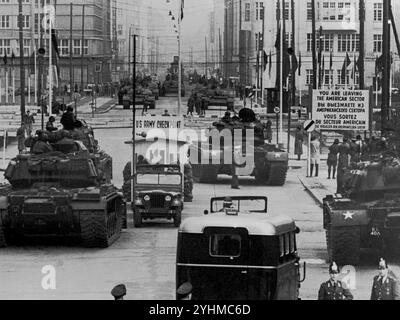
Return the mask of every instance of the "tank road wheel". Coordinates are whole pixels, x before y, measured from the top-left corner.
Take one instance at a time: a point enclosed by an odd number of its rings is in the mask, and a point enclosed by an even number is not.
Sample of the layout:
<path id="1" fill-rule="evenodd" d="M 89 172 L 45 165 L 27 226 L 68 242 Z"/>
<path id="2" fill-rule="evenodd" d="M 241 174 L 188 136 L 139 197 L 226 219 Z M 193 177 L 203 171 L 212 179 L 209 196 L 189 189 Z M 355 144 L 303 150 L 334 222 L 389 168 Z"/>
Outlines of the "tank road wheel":
<path id="1" fill-rule="evenodd" d="M 182 210 L 180 207 L 178 210 L 177 208 L 174 218 L 174 226 L 178 228 L 179 228 L 181 224 L 182 214 Z"/>
<path id="2" fill-rule="evenodd" d="M 134 218 L 134 224 L 135 228 L 138 228 L 142 227 L 142 223 L 143 221 L 142 216 L 140 212 L 136 210 L 135 209 L 133 214 Z"/>
<path id="3" fill-rule="evenodd" d="M 284 186 L 286 180 L 288 168 L 289 167 L 281 165 L 279 166 L 270 166 L 269 171 L 269 179 L 267 184 L 271 186 Z"/>
<path id="4" fill-rule="evenodd" d="M 93 248 L 107 248 L 114 242 L 118 239 L 121 233 L 122 221 L 122 217 L 117 214 L 115 215 L 111 215 L 108 219 L 105 215 L 105 211 L 80 211 L 80 217 L 81 233 L 82 243 L 84 247 Z"/>
<path id="5" fill-rule="evenodd" d="M 340 265 L 358 265 L 360 260 L 360 248 L 361 236 L 359 227 L 347 227 L 333 228 L 330 226 L 327 232 L 327 245 L 328 249 L 329 261 L 334 261 Z"/>
<path id="6" fill-rule="evenodd" d="M 3 248 L 7 246 L 6 240 L 3 227 L 2 222 L 0 219 L 0 248 Z"/>

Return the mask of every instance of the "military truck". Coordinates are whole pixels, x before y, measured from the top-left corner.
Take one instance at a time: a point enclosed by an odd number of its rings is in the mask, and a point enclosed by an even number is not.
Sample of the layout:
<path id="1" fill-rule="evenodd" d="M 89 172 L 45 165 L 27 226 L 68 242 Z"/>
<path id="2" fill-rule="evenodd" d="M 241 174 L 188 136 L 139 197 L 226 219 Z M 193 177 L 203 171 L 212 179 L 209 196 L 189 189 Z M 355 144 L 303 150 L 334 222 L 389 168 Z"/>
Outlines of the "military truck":
<path id="1" fill-rule="evenodd" d="M 208 89 L 204 95 L 202 95 L 202 102 L 206 110 L 211 106 L 218 106 L 227 107 L 228 112 L 229 111 L 234 111 L 234 101 L 235 97 L 234 93 L 229 91 L 230 90 L 212 89 Z"/>
<path id="2" fill-rule="evenodd" d="M 400 232 L 400 158 L 394 152 L 386 152 L 366 155 L 360 163 L 353 163 L 345 172 L 342 181 L 341 194 L 329 195 L 323 200 L 323 223 L 326 234 L 329 259 L 343 265 L 348 264 L 355 265 L 359 264 L 361 249 L 371 249 L 381 257 L 383 253 L 387 255 L 399 253 Z"/>
<path id="3" fill-rule="evenodd" d="M 220 137 L 220 149 L 213 148 L 214 143 L 211 136 L 208 144 L 205 149 L 202 144 L 193 144 L 190 149 L 191 157 L 195 157 L 197 161 L 192 161 L 193 173 L 194 179 L 201 183 L 208 183 L 213 184 L 217 182 L 218 174 L 232 175 L 232 161 L 236 157 L 232 154 L 237 153 L 250 157 L 254 160 L 254 168 L 251 168 L 251 173 L 247 172 L 241 172 L 240 168 L 240 164 L 236 164 L 238 176 L 245 175 L 254 176 L 257 183 L 265 185 L 278 186 L 283 186 L 286 181 L 289 159 L 288 153 L 271 144 L 266 144 L 264 140 L 264 127 L 262 123 L 256 121 L 256 115 L 252 110 L 245 108 L 239 112 L 239 116 L 237 120 L 219 121 L 212 125 L 222 134 Z M 240 145 L 235 145 L 234 136 L 235 130 L 241 130 L 243 138 Z M 247 144 L 246 135 L 246 130 L 252 130 L 254 133 L 254 145 Z M 232 134 L 232 141 L 223 137 L 224 130 L 229 130 Z M 230 158 L 225 159 L 226 155 Z"/>
<path id="4" fill-rule="evenodd" d="M 143 220 L 150 220 L 158 218 L 164 218 L 169 220 L 173 220 L 175 226 L 178 227 L 180 226 L 184 200 L 183 189 L 183 178 L 180 165 L 139 165 L 134 178 L 135 198 L 132 204 L 132 209 L 134 217 L 134 224 L 136 228 L 142 227 Z"/>
<path id="5" fill-rule="evenodd" d="M 126 204 L 121 193 L 111 184 L 112 174 L 112 158 L 100 149 L 91 134 L 92 130 L 86 127 L 72 131 L 63 130 L 55 133 L 47 133 L 47 142 L 30 139 L 31 151 L 36 143 L 49 143 L 54 151 L 40 154 L 24 153 L 19 155 L 12 159 L 5 172 L 5 177 L 10 184 L 0 185 L 0 247 L 37 237 L 71 239 L 76 239 L 85 247 L 107 248 L 120 237 L 122 227 L 126 227 Z"/>
<path id="6" fill-rule="evenodd" d="M 212 198 L 210 202 L 210 208 L 204 211 L 204 215 L 189 218 L 184 220 L 179 228 L 176 261 L 176 288 L 180 287 L 183 283 L 190 282 L 193 288 L 192 293 L 192 300 L 298 300 L 300 285 L 305 279 L 306 264 L 303 268 L 303 276 L 301 276 L 300 259 L 298 255 L 296 240 L 297 235 L 300 231 L 292 218 L 284 216 L 270 216 L 267 212 L 267 198 L 258 196 L 243 196 L 239 197 L 224 197 Z"/>

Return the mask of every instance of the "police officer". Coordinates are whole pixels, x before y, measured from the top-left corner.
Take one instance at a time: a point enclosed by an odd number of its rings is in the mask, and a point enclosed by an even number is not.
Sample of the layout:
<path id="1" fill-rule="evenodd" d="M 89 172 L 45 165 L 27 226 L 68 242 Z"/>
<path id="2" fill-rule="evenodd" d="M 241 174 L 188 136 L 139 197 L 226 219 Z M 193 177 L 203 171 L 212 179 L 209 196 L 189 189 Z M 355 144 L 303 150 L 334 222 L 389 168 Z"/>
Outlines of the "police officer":
<path id="1" fill-rule="evenodd" d="M 335 262 L 332 262 L 329 268 L 330 279 L 326 282 L 322 284 L 319 290 L 318 296 L 318 300 L 353 300 L 353 296 L 349 290 L 345 286 L 342 282 L 338 280 L 338 276 L 340 272 L 338 267 Z"/>
<path id="2" fill-rule="evenodd" d="M 116 286 L 112 289 L 111 294 L 114 298 L 116 300 L 124 300 L 124 296 L 126 296 L 127 290 L 126 291 L 126 286 L 122 284 Z"/>
<path id="3" fill-rule="evenodd" d="M 187 282 L 184 282 L 177 290 L 178 300 L 192 300 L 192 292 L 193 288 L 191 283 Z"/>
<path id="4" fill-rule="evenodd" d="M 389 269 L 387 264 L 385 260 L 381 257 L 378 268 L 379 268 L 379 275 L 374 277 L 371 295 L 371 300 L 400 300 L 400 289 L 398 280 L 394 277 L 389 274 Z"/>

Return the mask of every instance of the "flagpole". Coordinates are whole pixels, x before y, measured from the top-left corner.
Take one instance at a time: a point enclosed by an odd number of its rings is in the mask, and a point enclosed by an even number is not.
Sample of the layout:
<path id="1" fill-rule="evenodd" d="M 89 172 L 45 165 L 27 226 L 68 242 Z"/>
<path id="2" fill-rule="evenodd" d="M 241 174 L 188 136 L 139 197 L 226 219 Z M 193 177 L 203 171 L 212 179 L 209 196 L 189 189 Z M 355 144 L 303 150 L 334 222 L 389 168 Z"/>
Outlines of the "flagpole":
<path id="1" fill-rule="evenodd" d="M 284 5 L 283 8 L 280 12 L 280 31 L 281 29 L 280 36 L 280 119 L 279 132 L 280 132 L 278 141 L 281 146 L 283 143 L 283 91 L 283 51 L 284 47 L 283 40 L 284 42 L 283 33 L 283 21 L 282 16 L 284 13 Z"/>
<path id="2" fill-rule="evenodd" d="M 181 114 L 181 104 L 182 84 L 182 71 L 181 50 L 181 29 L 182 9 L 182 0 L 179 0 L 178 27 L 178 54 L 179 58 L 178 73 L 178 116 L 182 115 Z"/>
<path id="3" fill-rule="evenodd" d="M 53 75 L 52 56 L 52 48 L 53 50 L 52 41 L 52 18 L 54 17 L 50 17 L 49 26 L 49 99 L 48 112 L 51 117 L 52 115 L 52 109 L 53 87 Z"/>
<path id="4" fill-rule="evenodd" d="M 29 73 L 28 78 L 28 102 L 30 105 L 31 101 L 31 95 L 30 90 L 31 92 L 30 88 L 31 90 L 31 76 Z"/>
<path id="5" fill-rule="evenodd" d="M 299 94 L 299 105 L 302 106 L 302 86 L 301 69 L 301 65 L 302 61 L 300 60 L 299 68 L 298 77 Z M 301 54 L 299 51 L 299 56 L 301 60 Z"/>

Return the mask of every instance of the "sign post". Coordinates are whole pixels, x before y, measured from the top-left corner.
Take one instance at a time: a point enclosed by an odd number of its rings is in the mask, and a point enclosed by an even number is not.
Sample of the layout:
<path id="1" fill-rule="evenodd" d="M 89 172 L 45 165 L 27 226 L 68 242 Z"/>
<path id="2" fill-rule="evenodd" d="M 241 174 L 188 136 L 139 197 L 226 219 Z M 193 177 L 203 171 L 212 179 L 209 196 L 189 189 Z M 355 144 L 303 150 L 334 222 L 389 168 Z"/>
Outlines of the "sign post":
<path id="1" fill-rule="evenodd" d="M 370 115 L 369 111 L 370 107 L 369 104 L 370 94 L 368 90 L 313 90 L 312 118 L 315 122 L 316 129 L 326 131 L 353 131 L 360 132 L 369 131 L 370 123 L 369 119 Z"/>
<path id="2" fill-rule="evenodd" d="M 279 145 L 279 122 L 280 108 L 275 106 L 274 111 L 276 115 L 276 119 L 277 141 L 277 145 Z"/>
<path id="3" fill-rule="evenodd" d="M 316 128 L 314 120 L 306 120 L 304 124 L 304 129 L 307 133 L 308 138 L 308 142 L 307 146 L 308 150 L 307 155 L 307 177 L 310 177 L 310 173 L 311 155 L 311 135 L 312 133 L 315 129 Z"/>

